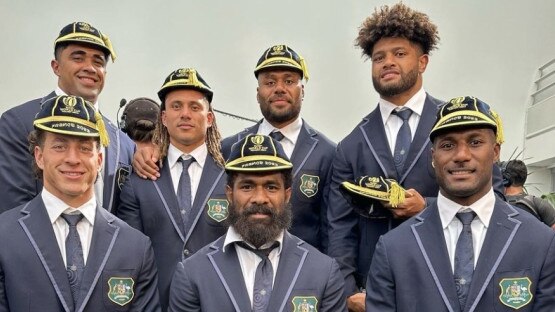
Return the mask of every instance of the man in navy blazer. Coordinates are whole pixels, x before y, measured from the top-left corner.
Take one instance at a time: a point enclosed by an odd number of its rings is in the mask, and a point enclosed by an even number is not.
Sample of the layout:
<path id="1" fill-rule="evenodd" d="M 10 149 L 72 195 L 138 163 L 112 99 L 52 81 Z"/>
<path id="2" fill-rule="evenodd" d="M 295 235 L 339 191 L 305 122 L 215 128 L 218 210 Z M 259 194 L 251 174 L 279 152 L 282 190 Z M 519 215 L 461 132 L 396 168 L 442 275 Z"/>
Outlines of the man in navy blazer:
<path id="1" fill-rule="evenodd" d="M 172 283 L 170 297 L 170 311 L 217 311 L 221 312 L 244 311 L 312 311 L 329 312 L 346 311 L 342 277 L 335 261 L 287 231 L 292 215 L 290 203 L 292 178 L 292 164 L 277 141 L 268 136 L 249 133 L 241 142 L 234 145 L 226 165 L 228 175 L 226 193 L 229 203 L 229 228 L 226 234 L 178 265 Z"/>
<path id="2" fill-rule="evenodd" d="M 353 311 L 364 311 L 364 293 L 360 292 L 364 285 L 374 248 L 378 238 L 424 208 L 427 197 L 436 197 L 438 189 L 430 159 L 428 135 L 435 120 L 435 115 L 441 102 L 425 92 L 423 88 L 423 75 L 427 67 L 430 51 L 436 48 L 439 39 L 437 29 L 425 14 L 413 10 L 401 2 L 390 7 L 384 6 L 375 12 L 362 23 L 356 43 L 372 63 L 372 78 L 374 87 L 380 96 L 379 106 L 363 119 L 338 145 L 332 165 L 332 179 L 330 188 L 328 216 L 330 229 L 329 255 L 337 260 L 345 277 L 349 309 Z M 408 193 L 405 200 L 394 209 L 376 202 L 367 215 L 361 217 L 340 193 L 340 184 L 346 181 L 353 182 L 361 176 L 383 177 L 396 180 Z M 404 166 L 397 170 L 393 154 L 398 134 L 404 124 L 402 119 L 394 115 L 399 111 L 407 109 L 413 111 L 407 122 L 412 140 L 405 156 Z"/>
<path id="3" fill-rule="evenodd" d="M 290 232 L 317 248 L 325 253 L 328 245 L 327 224 L 327 197 L 331 175 L 331 164 L 336 145 L 320 132 L 311 127 L 300 115 L 301 106 L 304 96 L 304 86 L 301 79 L 308 80 L 308 73 L 304 59 L 291 48 L 285 45 L 274 45 L 266 50 L 259 60 L 254 72 L 258 81 L 257 98 L 264 118 L 256 124 L 235 135 L 228 137 L 222 141 L 222 152 L 225 158 L 229 157 L 232 145 L 241 140 L 248 134 L 261 134 L 268 135 L 273 132 L 279 131 L 283 136 L 280 142 L 283 146 L 286 153 L 293 163 L 293 190 L 291 202 L 293 207 L 293 221 Z"/>
<path id="4" fill-rule="evenodd" d="M 74 22 L 64 27 L 55 42 L 54 57 L 51 63 L 52 70 L 58 78 L 58 85 L 56 90 L 41 98 L 35 99 L 12 108 L 3 113 L 0 119 L 0 183 L 3 187 L 3 199 L 0 205 L 0 213 L 27 202 L 39 194 L 42 188 L 42 181 L 34 179 L 31 167 L 33 156 L 29 153 L 27 137 L 33 129 L 33 121 L 43 102 L 58 95 L 69 95 L 80 96 L 93 103 L 98 111 L 98 98 L 104 86 L 107 63 L 109 58 L 116 59 L 112 46 L 108 37 L 90 24 L 82 22 Z M 108 211 L 112 211 L 117 205 L 118 194 L 122 184 L 130 171 L 134 145 L 132 141 L 107 119 L 103 116 L 103 121 L 110 137 L 110 141 L 104 152 L 104 163 L 102 167 L 102 173 L 96 186 L 99 201 Z"/>
<path id="5" fill-rule="evenodd" d="M 492 164 L 499 160 L 501 132 L 494 113 L 486 104 L 473 97 L 462 97 L 449 101 L 438 115 L 438 120 L 430 134 L 433 143 L 432 154 L 433 164 L 440 189 L 438 198 L 421 213 L 380 238 L 368 274 L 366 304 L 366 311 L 438 311 L 553 311 L 555 304 L 555 233 L 531 215 L 503 201 L 494 195 L 492 187 Z M 471 213 L 471 222 L 464 226 L 461 215 Z"/>
<path id="6" fill-rule="evenodd" d="M 160 311 L 157 288 L 157 273 L 150 239 L 114 216 L 97 203 L 94 191 L 94 183 L 102 161 L 101 144 L 105 145 L 108 138 L 100 115 L 91 104 L 82 98 L 65 95 L 46 100 L 34 123 L 35 130 L 30 134 L 30 141 L 33 147 L 36 173 L 41 176 L 44 186 L 40 194 L 30 201 L 0 215 L 0 311 L 46 311 L 51 312 L 96 311 Z M 78 220 L 73 224 L 68 220 L 75 216 Z"/>
<path id="7" fill-rule="evenodd" d="M 177 263 L 224 234 L 227 228 L 225 221 L 228 215 L 228 202 L 225 195 L 225 182 L 224 161 L 220 153 L 220 137 L 211 103 L 213 95 L 211 88 L 195 69 L 183 68 L 171 73 L 165 81 L 158 94 L 162 102 L 161 112 L 154 136 L 162 156 L 160 164 L 161 176 L 155 181 L 142 179 L 134 172 L 122 190 L 117 215 L 122 219 L 151 238 L 159 273 L 159 289 L 163 312 L 167 310 L 171 279 Z M 179 158 L 194 159 L 186 172 L 190 175 L 188 190 L 180 188 L 183 167 L 179 162 Z M 187 192 L 193 196 L 187 199 L 188 205 L 180 202 L 179 197 Z"/>

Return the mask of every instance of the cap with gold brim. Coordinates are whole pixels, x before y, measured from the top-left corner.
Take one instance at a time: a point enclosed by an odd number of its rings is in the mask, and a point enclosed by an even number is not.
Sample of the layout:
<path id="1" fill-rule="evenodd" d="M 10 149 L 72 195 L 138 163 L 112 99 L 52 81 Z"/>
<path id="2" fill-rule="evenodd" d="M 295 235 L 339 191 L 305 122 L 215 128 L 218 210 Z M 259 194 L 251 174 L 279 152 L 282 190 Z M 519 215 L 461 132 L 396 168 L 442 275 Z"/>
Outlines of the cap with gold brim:
<path id="1" fill-rule="evenodd" d="M 500 144 L 504 141 L 502 122 L 498 114 L 493 111 L 488 104 L 472 96 L 464 96 L 452 99 L 442 106 L 440 108 L 437 114 L 437 119 L 429 135 L 432 142 L 440 133 L 444 133 L 458 129 L 473 128 L 491 128 L 496 134 L 496 142 Z"/>
<path id="2" fill-rule="evenodd" d="M 354 183 L 347 181 L 342 182 L 341 186 L 344 191 L 343 193 L 348 196 L 360 197 L 364 198 L 377 200 L 389 203 L 392 207 L 396 207 L 405 200 L 405 190 L 393 179 L 386 179 L 382 177 L 363 176 L 357 179 Z"/>
<path id="3" fill-rule="evenodd" d="M 256 134 L 250 134 L 243 139 L 232 146 L 230 154 L 225 166 L 225 171 L 252 172 L 277 171 L 286 170 L 290 170 L 293 166 L 279 142 L 268 136 Z"/>
<path id="4" fill-rule="evenodd" d="M 109 142 L 109 137 L 103 120 L 101 115 L 94 107 L 91 103 L 80 97 L 61 95 L 49 99 L 42 103 L 40 111 L 37 114 L 33 123 L 34 127 L 45 131 L 67 135 L 89 137 L 99 137 L 100 141 L 103 146 L 108 146 Z"/>
<path id="5" fill-rule="evenodd" d="M 304 79 L 308 82 L 309 76 L 307 66 L 303 57 L 287 45 L 274 45 L 266 50 L 260 58 L 254 71 L 255 77 L 257 78 L 260 71 L 264 70 L 281 69 L 279 68 L 288 69 L 292 69 L 299 72 Z"/>
<path id="6" fill-rule="evenodd" d="M 63 27 L 54 43 L 55 49 L 59 43 L 70 42 L 84 43 L 96 46 L 100 48 L 111 56 L 113 62 L 116 60 L 116 55 L 110 40 L 108 36 L 104 34 L 99 30 L 88 23 L 84 22 L 74 22 Z"/>
<path id="7" fill-rule="evenodd" d="M 158 92 L 158 96 L 162 102 L 162 111 L 164 108 L 166 95 L 170 92 L 177 89 L 191 89 L 199 91 L 205 95 L 209 103 L 213 102 L 212 101 L 213 95 L 213 91 L 207 83 L 201 76 L 196 69 L 192 68 L 181 68 L 172 72 L 165 80 L 162 86 Z"/>

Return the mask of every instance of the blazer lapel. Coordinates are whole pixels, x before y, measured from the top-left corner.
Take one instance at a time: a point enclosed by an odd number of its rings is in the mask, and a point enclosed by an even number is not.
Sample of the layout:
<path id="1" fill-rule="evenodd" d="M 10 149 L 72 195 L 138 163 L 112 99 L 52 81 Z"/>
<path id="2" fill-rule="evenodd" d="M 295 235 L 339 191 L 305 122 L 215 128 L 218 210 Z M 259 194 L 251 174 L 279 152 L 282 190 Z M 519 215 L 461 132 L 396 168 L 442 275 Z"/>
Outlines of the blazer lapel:
<path id="1" fill-rule="evenodd" d="M 311 129 L 310 130 L 303 119 L 303 124 L 296 143 L 292 155 L 291 160 L 294 168 L 293 177 L 297 177 L 296 176 L 307 160 L 316 146 L 318 142 L 318 140 L 314 138 L 315 134 Z"/>
<path id="2" fill-rule="evenodd" d="M 303 242 L 295 239 L 287 232 L 284 233 L 283 248 L 281 252 L 279 263 L 268 307 L 268 311 L 283 311 L 286 305 L 291 292 L 296 282 L 308 253 L 308 250 L 302 247 Z"/>
<path id="3" fill-rule="evenodd" d="M 244 280 L 239 261 L 235 248 L 235 244 L 228 245 L 225 252 L 222 251 L 222 247 L 225 240 L 225 235 L 212 244 L 210 247 L 213 251 L 209 252 L 207 255 L 212 265 L 216 271 L 236 311 L 252 311 L 251 304 Z"/>
<path id="4" fill-rule="evenodd" d="M 435 203 L 423 211 L 416 219 L 421 222 L 411 225 L 412 231 L 428 268 L 444 302 L 449 311 L 460 311 L 460 307 L 459 303 L 448 253 L 437 207 Z"/>
<path id="5" fill-rule="evenodd" d="M 393 178 L 398 179 L 391 151 L 385 132 L 379 106 L 367 116 L 364 121 L 359 127 L 364 137 L 365 141 L 373 155 L 373 157 L 378 163 L 386 178 Z"/>
<path id="6" fill-rule="evenodd" d="M 468 301 L 467 302 L 465 311 L 474 311 L 493 276 L 500 262 L 503 258 L 517 231 L 521 223 L 511 217 L 518 215 L 518 211 L 496 197 L 496 201 L 494 209 L 487 231 L 486 235 L 473 276 L 468 295 L 468 298 L 473 298 L 474 302 Z"/>
<path id="7" fill-rule="evenodd" d="M 190 212 L 193 217 L 189 218 L 189 222 L 185 228 L 188 229 L 185 238 L 185 245 L 194 229 L 196 224 L 204 211 L 204 208 L 210 196 L 224 173 L 224 169 L 219 167 L 214 161 L 214 160 L 209 153 L 206 158 L 199 186 L 196 193 L 191 212 Z"/>
<path id="8" fill-rule="evenodd" d="M 413 160 L 410 162 L 405 163 L 403 175 L 398 182 L 402 183 L 423 153 L 429 153 L 428 143 L 429 141 L 429 134 L 436 120 L 436 115 L 438 110 L 438 106 L 432 102 L 431 97 L 427 95 L 417 129 L 414 138 L 412 142 L 407 156 L 407 160 Z"/>
<path id="9" fill-rule="evenodd" d="M 119 232 L 120 228 L 112 224 L 114 220 L 114 216 L 105 211 L 98 206 L 96 212 L 93 234 L 90 248 L 82 280 L 79 294 L 78 309 L 75 311 L 83 311 L 100 277 L 104 267 L 109 257 Z"/>
<path id="10" fill-rule="evenodd" d="M 176 195 L 174 189 L 173 182 L 171 176 L 170 167 L 166 158 L 163 163 L 163 165 L 160 178 L 156 181 L 152 181 L 159 196 L 162 202 L 163 206 L 180 238 L 185 242 L 185 234 L 183 220 L 179 210 L 179 206 Z"/>
<path id="11" fill-rule="evenodd" d="M 66 271 L 60 249 L 57 243 L 53 228 L 43 202 L 41 196 L 37 196 L 20 211 L 25 215 L 18 221 L 27 235 L 45 270 L 65 311 L 74 311 L 73 299 Z"/>

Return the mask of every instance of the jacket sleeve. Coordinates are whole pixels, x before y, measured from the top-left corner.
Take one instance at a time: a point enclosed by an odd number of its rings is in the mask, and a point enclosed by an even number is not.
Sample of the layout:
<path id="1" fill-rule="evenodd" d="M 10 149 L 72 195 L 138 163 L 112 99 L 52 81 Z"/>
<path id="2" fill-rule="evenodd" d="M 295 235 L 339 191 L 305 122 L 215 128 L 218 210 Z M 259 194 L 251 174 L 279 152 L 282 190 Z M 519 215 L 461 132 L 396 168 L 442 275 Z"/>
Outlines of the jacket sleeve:
<path id="1" fill-rule="evenodd" d="M 158 287 L 158 275 L 154 257 L 154 253 L 149 239 L 147 237 L 145 245 L 142 267 L 138 277 L 137 285 L 135 289 L 135 296 L 133 302 L 133 306 L 129 309 L 132 311 L 161 311 L 161 308 L 159 300 Z"/>
<path id="2" fill-rule="evenodd" d="M 553 307 L 555 307 L 555 233 L 552 237 L 550 246 L 543 263 L 536 289 L 534 305 L 532 311 L 553 311 Z"/>
<path id="3" fill-rule="evenodd" d="M 334 260 L 330 268 L 329 277 L 324 294 L 320 311 L 325 312 L 336 312 L 343 311 L 347 312 L 346 301 L 344 293 L 344 282 L 343 277 L 339 269 L 337 262 Z"/>
<path id="4" fill-rule="evenodd" d="M 168 312 L 178 312 L 185 311 L 190 312 L 201 311 L 200 298 L 197 287 L 194 284 L 187 272 L 184 262 L 179 262 L 175 271 L 170 288 L 169 305 Z"/>
<path id="5" fill-rule="evenodd" d="M 129 178 L 124 184 L 121 191 L 120 196 L 119 204 L 116 211 L 117 216 L 121 219 L 127 223 L 132 227 L 142 232 L 143 232 L 143 228 L 141 216 L 140 206 L 140 202 L 135 193 L 133 178 Z"/>
<path id="6" fill-rule="evenodd" d="M 367 311 L 393 312 L 397 311 L 395 293 L 395 284 L 393 278 L 385 245 L 382 237 L 381 236 L 376 246 L 376 247 L 368 274 L 366 288 L 366 302 L 365 306 Z"/>
<path id="7" fill-rule="evenodd" d="M 9 110 L 4 113 L 0 119 L 0 184 L 2 187 L 2 203 L 0 206 L 0 213 L 8 210 L 29 201 L 36 196 L 38 192 L 37 187 L 38 182 L 35 178 L 32 168 L 33 157 L 28 148 L 28 130 L 24 118 L 29 116 L 21 116 L 14 110 Z"/>
<path id="8" fill-rule="evenodd" d="M 345 157 L 345 153 L 340 142 L 337 148 L 332 165 L 332 174 L 329 195 L 329 204 L 327 212 L 329 227 L 328 238 L 329 236 L 328 254 L 337 260 L 342 273 L 345 279 L 345 290 L 346 298 L 358 292 L 354 274 L 356 270 L 356 261 L 358 253 L 358 242 L 359 238 L 358 229 L 358 216 L 340 192 L 340 184 L 344 181 L 350 181 L 354 180 L 352 170 Z"/>

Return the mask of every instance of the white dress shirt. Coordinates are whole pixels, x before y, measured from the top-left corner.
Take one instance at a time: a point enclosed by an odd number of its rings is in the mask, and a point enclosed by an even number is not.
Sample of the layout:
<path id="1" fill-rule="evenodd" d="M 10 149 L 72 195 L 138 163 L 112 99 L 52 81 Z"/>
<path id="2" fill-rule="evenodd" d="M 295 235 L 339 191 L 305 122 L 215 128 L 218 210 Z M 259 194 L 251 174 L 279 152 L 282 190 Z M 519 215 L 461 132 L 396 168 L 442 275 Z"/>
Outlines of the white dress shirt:
<path id="1" fill-rule="evenodd" d="M 257 134 L 268 135 L 272 132 L 276 131 L 280 131 L 284 135 L 284 139 L 280 142 L 287 156 L 291 158 L 293 151 L 302 127 L 303 119 L 299 117 L 293 121 L 293 122 L 282 128 L 278 129 L 273 126 L 264 118 L 258 129 Z"/>
<path id="2" fill-rule="evenodd" d="M 397 135 L 403 123 L 402 119 L 395 115 L 391 114 L 393 110 L 400 111 L 403 107 L 410 108 L 413 112 L 408 121 L 411 132 L 412 140 L 414 138 L 422 113 L 426 97 L 426 93 L 422 87 L 412 98 L 407 101 L 404 106 L 398 106 L 381 98 L 379 101 L 379 107 L 386 135 L 392 155 L 393 155 L 396 143 Z"/>
<path id="3" fill-rule="evenodd" d="M 476 213 L 476 217 L 471 224 L 474 254 L 474 265 L 475 267 L 484 241 L 495 204 L 495 196 L 492 188 L 487 194 L 474 203 L 469 206 L 462 206 L 448 199 L 440 193 L 437 198 L 437 203 L 446 243 L 452 269 L 454 272 L 454 262 L 456 245 L 460 234 L 463 228 L 463 224 L 456 216 L 457 213 L 470 209 Z"/>
<path id="4" fill-rule="evenodd" d="M 188 170 L 191 182 L 191 197 L 192 203 L 194 202 L 196 193 L 201 179 L 203 169 L 208 153 L 206 145 L 204 143 L 188 154 L 184 153 L 171 144 L 169 145 L 167 158 L 170 168 L 171 176 L 175 193 L 177 194 L 178 186 L 181 173 L 183 168 L 182 164 L 177 160 L 183 156 L 184 160 L 194 156 L 195 161 L 189 166 Z"/>
<path id="5" fill-rule="evenodd" d="M 256 271 L 258 264 L 263 260 L 253 252 L 236 245 L 236 250 L 244 280 L 252 307 L 254 286 Z M 273 271 L 273 277 L 272 286 L 275 280 L 283 244 L 284 231 L 282 231 L 276 239 L 279 243 L 279 246 L 271 251 L 268 257 L 272 265 Z M 240 235 L 236 232 L 232 226 L 230 226 L 227 231 L 222 251 L 225 252 L 228 245 L 232 244 L 239 241 L 244 241 Z M 261 248 L 267 248 L 271 246 L 275 242 L 273 242 L 262 245 Z M 250 246 L 254 248 L 251 244 L 245 242 Z"/>
<path id="6" fill-rule="evenodd" d="M 103 154 L 103 158 L 100 171 L 94 185 L 94 189 L 97 199 L 101 206 L 103 206 L 103 190 L 104 184 L 103 180 L 104 176 L 104 169 L 106 161 L 106 147 L 105 147 L 101 145 L 98 147 L 100 148 L 100 152 Z M 62 95 L 67 95 L 60 87 L 56 87 L 55 94 L 59 96 Z M 99 106 L 98 101 L 96 103 L 92 103 L 97 111 L 99 110 Z"/>
<path id="7" fill-rule="evenodd" d="M 53 228 L 56 239 L 61 252 L 64 263 L 67 266 L 65 247 L 65 241 L 69 231 L 69 226 L 65 220 L 61 217 L 61 213 L 72 214 L 78 211 L 84 215 L 83 219 L 77 224 L 76 228 L 79 234 L 83 252 L 84 263 L 86 265 L 92 239 L 93 230 L 97 204 L 95 196 L 94 196 L 88 201 L 80 207 L 71 207 L 55 196 L 43 187 L 41 194 L 41 196 Z"/>

